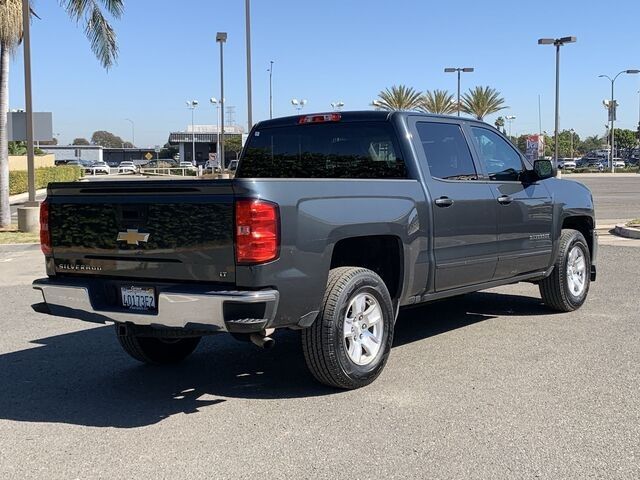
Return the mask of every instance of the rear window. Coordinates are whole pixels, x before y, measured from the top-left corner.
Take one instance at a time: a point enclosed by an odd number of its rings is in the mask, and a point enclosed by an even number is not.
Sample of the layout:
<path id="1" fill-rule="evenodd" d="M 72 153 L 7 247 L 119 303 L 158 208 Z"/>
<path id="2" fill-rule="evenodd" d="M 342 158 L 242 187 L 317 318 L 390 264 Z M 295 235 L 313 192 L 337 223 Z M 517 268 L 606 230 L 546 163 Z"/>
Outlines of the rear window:
<path id="1" fill-rule="evenodd" d="M 277 127 L 269 127 L 255 130 L 250 137 L 236 177 L 245 178 L 406 178 L 405 164 L 401 156 L 393 127 L 387 122 L 337 122 L 320 124 Z"/>

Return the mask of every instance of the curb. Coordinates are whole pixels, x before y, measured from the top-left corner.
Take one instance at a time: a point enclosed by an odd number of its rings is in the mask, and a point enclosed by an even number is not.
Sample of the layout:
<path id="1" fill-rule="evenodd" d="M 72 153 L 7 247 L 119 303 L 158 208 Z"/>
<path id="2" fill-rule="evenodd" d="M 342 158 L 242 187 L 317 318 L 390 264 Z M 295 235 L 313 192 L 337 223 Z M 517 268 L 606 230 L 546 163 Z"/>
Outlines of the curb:
<path id="1" fill-rule="evenodd" d="M 8 253 L 28 251 L 36 250 L 40 250 L 40 243 L 23 243 L 21 244 L 0 244 L 0 253 Z"/>
<path id="2" fill-rule="evenodd" d="M 640 228 L 627 227 L 623 224 L 619 224 L 615 226 L 614 231 L 615 234 L 622 237 L 634 239 L 640 239 Z"/>

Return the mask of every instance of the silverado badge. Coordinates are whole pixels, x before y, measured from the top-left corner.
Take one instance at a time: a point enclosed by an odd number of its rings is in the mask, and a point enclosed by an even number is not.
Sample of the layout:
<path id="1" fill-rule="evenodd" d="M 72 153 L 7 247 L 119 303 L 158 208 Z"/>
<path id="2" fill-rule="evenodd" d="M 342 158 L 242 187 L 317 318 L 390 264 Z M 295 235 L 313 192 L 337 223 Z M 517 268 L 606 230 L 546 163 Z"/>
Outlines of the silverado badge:
<path id="1" fill-rule="evenodd" d="M 126 232 L 118 232 L 117 241 L 126 241 L 128 245 L 139 245 L 140 242 L 147 242 L 149 238 L 150 234 L 146 233 L 141 233 L 136 229 L 127 229 Z"/>

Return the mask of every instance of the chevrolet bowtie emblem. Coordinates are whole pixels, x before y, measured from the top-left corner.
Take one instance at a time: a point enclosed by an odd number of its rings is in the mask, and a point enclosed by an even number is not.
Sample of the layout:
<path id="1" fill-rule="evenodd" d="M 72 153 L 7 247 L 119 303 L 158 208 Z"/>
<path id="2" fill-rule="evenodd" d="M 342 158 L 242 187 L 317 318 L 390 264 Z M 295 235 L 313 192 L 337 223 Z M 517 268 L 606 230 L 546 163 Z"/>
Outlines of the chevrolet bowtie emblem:
<path id="1" fill-rule="evenodd" d="M 127 229 L 126 232 L 118 232 L 117 241 L 126 241 L 128 245 L 139 245 L 140 242 L 147 242 L 149 238 L 150 234 L 146 233 L 141 233 L 136 229 Z"/>

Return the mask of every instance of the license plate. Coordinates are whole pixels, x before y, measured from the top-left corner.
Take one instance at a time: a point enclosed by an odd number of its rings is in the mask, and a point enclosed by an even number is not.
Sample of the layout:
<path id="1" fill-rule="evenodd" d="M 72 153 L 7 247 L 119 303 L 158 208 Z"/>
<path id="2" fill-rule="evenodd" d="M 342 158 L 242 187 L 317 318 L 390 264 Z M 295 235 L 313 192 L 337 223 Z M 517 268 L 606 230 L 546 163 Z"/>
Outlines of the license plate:
<path id="1" fill-rule="evenodd" d="M 154 288 L 148 287 L 121 287 L 121 294 L 122 306 L 131 310 L 140 310 L 144 311 L 154 309 L 156 308 L 155 295 Z"/>

